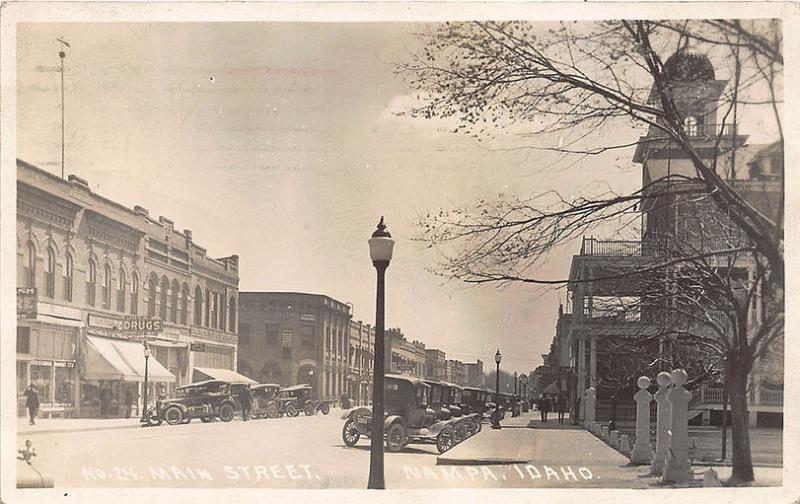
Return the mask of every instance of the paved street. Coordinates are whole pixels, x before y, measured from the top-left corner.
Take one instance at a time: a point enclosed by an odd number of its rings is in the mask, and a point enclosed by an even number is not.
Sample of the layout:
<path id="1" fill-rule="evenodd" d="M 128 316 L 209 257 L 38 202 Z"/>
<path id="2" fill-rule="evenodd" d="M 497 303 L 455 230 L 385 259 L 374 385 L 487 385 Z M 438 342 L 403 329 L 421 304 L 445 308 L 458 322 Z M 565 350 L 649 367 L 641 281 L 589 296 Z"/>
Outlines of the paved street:
<path id="1" fill-rule="evenodd" d="M 341 441 L 339 410 L 334 410 L 331 415 L 242 422 L 204 424 L 196 421 L 188 425 L 148 428 L 119 428 L 90 431 L 75 429 L 59 432 L 47 431 L 22 433 L 17 437 L 20 448 L 28 438 L 32 440 L 37 451 L 36 466 L 54 479 L 57 487 L 106 486 L 317 488 L 364 488 L 368 474 L 369 442 L 363 438 L 355 448 L 346 448 Z M 531 421 L 532 415 L 514 419 L 507 418 L 501 431 L 484 428 L 482 432 L 440 457 L 433 445 L 411 445 L 403 453 L 386 453 L 386 485 L 390 488 L 479 487 L 625 487 L 647 488 L 657 486 L 655 479 L 639 477 L 645 469 L 627 466 L 625 458 L 584 430 Z"/>

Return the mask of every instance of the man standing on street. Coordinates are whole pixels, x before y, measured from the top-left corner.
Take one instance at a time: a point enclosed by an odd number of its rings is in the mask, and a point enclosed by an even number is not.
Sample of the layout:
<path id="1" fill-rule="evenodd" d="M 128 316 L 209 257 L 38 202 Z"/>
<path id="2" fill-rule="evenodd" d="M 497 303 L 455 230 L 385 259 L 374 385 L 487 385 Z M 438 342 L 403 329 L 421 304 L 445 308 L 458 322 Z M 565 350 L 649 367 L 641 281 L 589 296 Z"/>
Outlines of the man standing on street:
<path id="1" fill-rule="evenodd" d="M 249 384 L 240 389 L 238 396 L 239 401 L 241 405 L 242 413 L 242 417 L 243 421 L 248 421 L 250 413 L 253 399 Z"/>
<path id="2" fill-rule="evenodd" d="M 28 410 L 29 414 L 29 425 L 35 425 L 35 419 L 37 415 L 39 406 L 39 395 L 32 382 L 23 394 L 26 398 L 26 406 Z"/>

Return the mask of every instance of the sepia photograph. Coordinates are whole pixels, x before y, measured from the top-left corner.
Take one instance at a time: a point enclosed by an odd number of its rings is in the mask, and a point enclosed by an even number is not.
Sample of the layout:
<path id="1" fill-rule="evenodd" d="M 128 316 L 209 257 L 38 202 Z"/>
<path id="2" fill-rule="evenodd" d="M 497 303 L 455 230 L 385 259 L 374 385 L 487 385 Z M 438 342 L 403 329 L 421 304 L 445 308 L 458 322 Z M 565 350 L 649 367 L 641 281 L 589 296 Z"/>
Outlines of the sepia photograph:
<path id="1" fill-rule="evenodd" d="M 604 9 L 537 11 L 535 3 L 459 12 L 451 4 L 435 15 L 420 4 L 379 16 L 376 5 L 208 4 L 104 6 L 76 3 L 61 14 L 20 1 L 3 4 L 2 313 L 3 502 L 108 502 L 111 496 L 172 502 L 229 501 L 210 492 L 252 490 L 259 501 L 317 490 L 414 490 L 407 499 L 431 499 L 435 490 L 525 490 L 510 500 L 542 499 L 554 490 L 629 490 L 617 498 L 590 493 L 606 503 L 645 499 L 705 500 L 715 486 L 727 502 L 782 495 L 773 502 L 792 502 L 783 460 L 798 448 L 784 427 L 786 301 L 785 233 L 785 157 L 798 139 L 783 67 L 797 15 L 788 4 L 684 5 L 679 9 L 618 4 Z"/>

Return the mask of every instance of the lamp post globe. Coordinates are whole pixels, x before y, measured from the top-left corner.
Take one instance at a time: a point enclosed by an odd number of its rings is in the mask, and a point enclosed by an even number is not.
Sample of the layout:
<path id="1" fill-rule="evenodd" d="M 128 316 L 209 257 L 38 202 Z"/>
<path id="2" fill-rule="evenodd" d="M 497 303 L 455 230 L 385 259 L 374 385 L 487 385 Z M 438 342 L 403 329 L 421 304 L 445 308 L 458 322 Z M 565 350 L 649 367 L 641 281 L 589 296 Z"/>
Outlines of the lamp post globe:
<path id="1" fill-rule="evenodd" d="M 385 291 L 385 272 L 388 267 L 392 257 L 394 242 L 384 223 L 382 216 L 377 227 L 368 241 L 370 256 L 377 273 L 376 313 L 375 326 L 375 351 L 373 357 L 372 419 L 372 427 L 368 489 L 385 489 L 384 470 L 384 379 L 385 357 L 384 347 Z"/>

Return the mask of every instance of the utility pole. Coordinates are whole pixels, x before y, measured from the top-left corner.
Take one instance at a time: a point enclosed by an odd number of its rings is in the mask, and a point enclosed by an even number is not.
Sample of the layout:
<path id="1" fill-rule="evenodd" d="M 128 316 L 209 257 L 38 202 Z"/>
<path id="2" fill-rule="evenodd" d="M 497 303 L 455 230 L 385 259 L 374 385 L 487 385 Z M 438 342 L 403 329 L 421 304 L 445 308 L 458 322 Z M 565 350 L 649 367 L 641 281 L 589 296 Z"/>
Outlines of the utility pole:
<path id="1" fill-rule="evenodd" d="M 61 176 L 63 180 L 65 177 L 65 125 L 64 102 L 64 62 L 66 55 L 65 50 L 59 50 L 61 81 Z M 59 38 L 56 39 L 67 48 L 70 47 L 69 43 Z"/>

